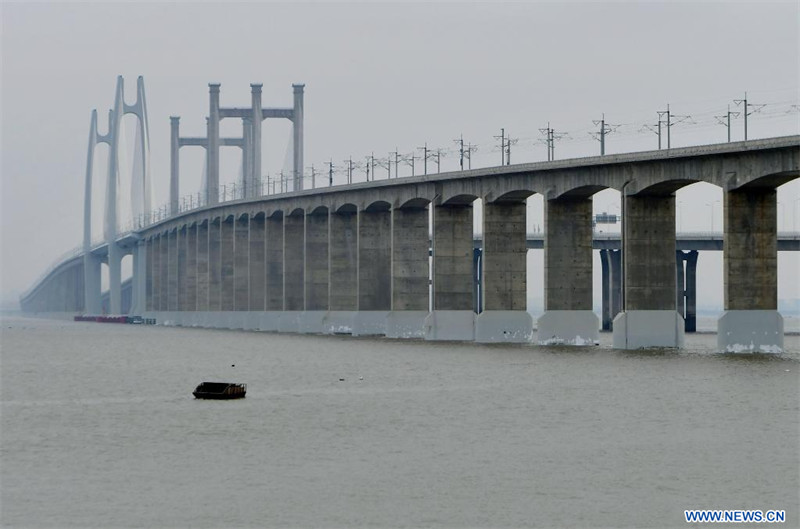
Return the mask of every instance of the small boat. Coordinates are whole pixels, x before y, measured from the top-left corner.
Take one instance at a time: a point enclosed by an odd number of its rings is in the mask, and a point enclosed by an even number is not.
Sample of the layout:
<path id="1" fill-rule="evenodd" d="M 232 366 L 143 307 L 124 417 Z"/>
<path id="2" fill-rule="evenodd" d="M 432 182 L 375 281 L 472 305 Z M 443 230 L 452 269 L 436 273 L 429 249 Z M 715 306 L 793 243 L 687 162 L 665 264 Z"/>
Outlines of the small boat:
<path id="1" fill-rule="evenodd" d="M 198 399 L 231 399 L 244 398 L 246 393 L 247 385 L 241 384 L 222 382 L 203 382 L 194 390 L 193 395 Z"/>

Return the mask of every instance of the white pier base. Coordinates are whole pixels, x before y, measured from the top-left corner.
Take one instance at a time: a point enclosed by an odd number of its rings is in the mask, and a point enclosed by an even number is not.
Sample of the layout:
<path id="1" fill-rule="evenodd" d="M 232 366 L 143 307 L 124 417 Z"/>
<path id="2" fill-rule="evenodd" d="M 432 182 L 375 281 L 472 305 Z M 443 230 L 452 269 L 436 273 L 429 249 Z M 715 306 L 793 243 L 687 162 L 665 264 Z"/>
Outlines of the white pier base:
<path id="1" fill-rule="evenodd" d="M 533 336 L 533 319 L 527 311 L 499 310 L 488 310 L 477 315 L 475 327 L 475 341 L 481 343 L 527 343 L 531 341 Z"/>
<path id="2" fill-rule="evenodd" d="M 472 311 L 456 310 L 436 310 L 428 314 L 424 321 L 423 327 L 424 339 L 432 341 L 474 341 L 475 337 L 475 313 Z"/>
<path id="3" fill-rule="evenodd" d="M 323 321 L 323 334 L 352 334 L 356 311 L 329 311 Z"/>
<path id="4" fill-rule="evenodd" d="M 390 338 L 424 338 L 423 326 L 428 313 L 427 311 L 414 311 L 408 310 L 406 311 L 394 311 L 390 312 L 387 318 L 386 336 Z"/>
<path id="5" fill-rule="evenodd" d="M 298 328 L 300 333 L 311 334 L 319 334 L 323 332 L 323 323 L 327 314 L 327 311 L 304 311 L 299 315 L 298 322 Z"/>
<path id="6" fill-rule="evenodd" d="M 718 347 L 720 351 L 729 352 L 749 352 L 778 353 L 783 351 L 784 341 L 784 324 L 782 315 L 776 310 L 730 310 L 724 312 L 718 321 Z"/>
<path id="7" fill-rule="evenodd" d="M 619 313 L 613 320 L 613 346 L 618 349 L 634 349 L 654 347 L 681 348 L 684 343 L 684 331 L 685 325 L 684 320 L 677 311 L 665 310 L 634 310 Z"/>
<path id="8" fill-rule="evenodd" d="M 299 320 L 301 311 L 284 311 L 279 313 L 278 326 L 277 331 L 287 333 L 298 333 L 299 329 Z"/>
<path id="9" fill-rule="evenodd" d="M 385 335 L 387 327 L 387 318 L 390 311 L 357 311 L 353 320 L 352 336 L 366 336 Z"/>
<path id="10" fill-rule="evenodd" d="M 547 311 L 537 320 L 537 340 L 539 344 L 544 345 L 558 344 L 583 346 L 588 345 L 595 345 L 599 343 L 599 318 L 592 310 L 555 310 Z"/>

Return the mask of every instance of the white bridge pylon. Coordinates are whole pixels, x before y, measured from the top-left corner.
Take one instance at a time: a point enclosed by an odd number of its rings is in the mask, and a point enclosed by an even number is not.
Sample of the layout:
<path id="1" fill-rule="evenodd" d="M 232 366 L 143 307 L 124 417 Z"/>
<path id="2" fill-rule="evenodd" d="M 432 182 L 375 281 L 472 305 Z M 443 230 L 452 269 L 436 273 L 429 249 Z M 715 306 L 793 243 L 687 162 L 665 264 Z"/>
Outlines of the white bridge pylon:
<path id="1" fill-rule="evenodd" d="M 105 203 L 104 238 L 108 244 L 108 255 L 110 302 L 109 311 L 113 314 L 121 314 L 121 269 L 122 253 L 115 243 L 118 233 L 118 226 L 121 132 L 122 119 L 125 114 L 132 114 L 138 117 L 138 123 L 131 185 L 130 206 L 133 219 L 141 218 L 151 210 L 151 185 L 149 128 L 143 78 L 138 76 L 135 102 L 130 105 L 125 102 L 123 77 L 118 75 L 113 109 L 109 111 L 108 132 L 103 136 L 97 132 L 97 109 L 93 110 L 91 114 L 85 185 L 84 218 L 84 263 L 85 313 L 98 314 L 102 311 L 100 285 L 100 260 L 90 254 L 92 238 L 91 227 L 93 164 L 95 149 L 98 143 L 106 143 L 109 148 Z M 134 262 L 137 256 L 134 251 Z M 135 304 L 141 300 L 133 300 Z"/>

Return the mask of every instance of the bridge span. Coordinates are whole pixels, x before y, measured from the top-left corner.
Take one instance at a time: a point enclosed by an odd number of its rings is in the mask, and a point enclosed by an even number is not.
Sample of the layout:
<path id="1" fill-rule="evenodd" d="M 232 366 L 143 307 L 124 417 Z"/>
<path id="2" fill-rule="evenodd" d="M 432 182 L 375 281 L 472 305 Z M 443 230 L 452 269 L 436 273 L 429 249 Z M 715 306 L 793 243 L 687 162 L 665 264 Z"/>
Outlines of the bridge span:
<path id="1" fill-rule="evenodd" d="M 682 263 L 676 274 L 675 191 L 694 182 L 708 182 L 723 188 L 724 310 L 718 329 L 720 350 L 779 350 L 783 344 L 783 322 L 777 310 L 777 187 L 800 176 L 800 136 L 508 166 L 386 180 L 241 199 L 197 208 L 137 229 L 133 253 L 133 312 L 174 324 L 294 332 L 345 333 L 445 340 L 594 343 L 601 324 L 592 310 L 592 194 L 609 187 L 622 192 L 622 232 L 619 256 L 619 312 L 613 320 L 614 346 L 628 349 L 651 346 L 680 347 L 683 342 L 687 269 Z M 526 253 L 528 246 L 525 199 L 536 193 L 544 196 L 545 314 L 538 320 L 538 336 L 534 337 L 531 317 L 526 311 Z M 483 200 L 479 277 L 474 276 L 473 202 Z"/>

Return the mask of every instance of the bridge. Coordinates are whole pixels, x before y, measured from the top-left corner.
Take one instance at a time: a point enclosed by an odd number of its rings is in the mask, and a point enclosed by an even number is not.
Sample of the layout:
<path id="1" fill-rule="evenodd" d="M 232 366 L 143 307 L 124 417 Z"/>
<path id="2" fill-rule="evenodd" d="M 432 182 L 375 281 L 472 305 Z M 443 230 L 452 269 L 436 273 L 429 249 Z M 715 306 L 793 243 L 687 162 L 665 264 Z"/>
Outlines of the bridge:
<path id="1" fill-rule="evenodd" d="M 503 166 L 304 190 L 298 172 L 303 156 L 295 152 L 294 191 L 263 195 L 249 168 L 250 192 L 219 202 L 218 180 L 210 179 L 197 208 L 177 209 L 177 171 L 172 172 L 170 215 L 144 218 L 123 242 L 115 233 L 107 237 L 109 269 L 118 267 L 119 256 L 128 251 L 133 255 L 132 312 L 179 325 L 253 329 L 289 332 L 334 333 L 488 342 L 595 343 L 601 323 L 592 311 L 592 248 L 597 242 L 592 229 L 592 196 L 602 189 L 616 189 L 622 194 L 621 250 L 604 260 L 604 290 L 611 301 L 618 286 L 619 313 L 613 319 L 614 347 L 630 349 L 652 346 L 681 347 L 684 337 L 687 293 L 693 290 L 692 257 L 677 246 L 674 191 L 696 182 L 708 182 L 723 188 L 724 313 L 718 324 L 719 349 L 777 351 L 783 347 L 783 322 L 777 310 L 777 187 L 800 176 L 800 135 L 724 144 Z M 532 317 L 526 312 L 526 254 L 529 243 L 526 231 L 526 199 L 536 193 L 544 197 L 545 309 L 534 338 Z M 208 165 L 218 164 L 219 139 L 215 119 L 246 116 L 245 110 L 219 112 L 219 85 L 210 85 L 209 131 L 205 143 Z M 100 307 L 98 249 L 83 245 L 85 307 Z M 474 250 L 473 205 L 479 198 L 483 205 L 479 259 Z M 295 136 L 302 136 L 302 99 L 295 84 L 295 112 L 272 113 L 295 120 Z M 121 311 L 121 283 L 117 274 L 109 273 L 111 311 Z M 247 128 L 263 120 L 259 85 L 252 85 L 253 103 Z M 242 146 L 251 144 L 254 131 L 245 129 Z M 21 301 L 29 307 L 42 285 Z M 74 288 L 80 281 L 75 270 L 70 283 Z M 218 175 L 218 167 L 208 167 L 208 175 Z"/>

